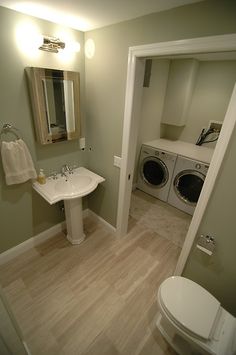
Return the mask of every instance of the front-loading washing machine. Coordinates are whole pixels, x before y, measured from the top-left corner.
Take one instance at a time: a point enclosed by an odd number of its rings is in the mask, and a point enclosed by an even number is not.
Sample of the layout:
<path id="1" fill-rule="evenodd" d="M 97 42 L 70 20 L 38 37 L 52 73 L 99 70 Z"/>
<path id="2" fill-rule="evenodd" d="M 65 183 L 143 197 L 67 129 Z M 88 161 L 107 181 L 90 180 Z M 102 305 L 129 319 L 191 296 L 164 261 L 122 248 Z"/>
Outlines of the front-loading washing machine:
<path id="1" fill-rule="evenodd" d="M 204 182 L 209 166 L 209 164 L 194 160 L 192 160 L 182 156 L 178 156 L 175 167 L 172 180 L 168 198 L 168 203 L 181 210 L 193 216 L 194 211 L 200 195 Z"/>
<path id="2" fill-rule="evenodd" d="M 172 153 L 149 146 L 142 144 L 139 161 L 137 188 L 163 201 L 167 201 L 168 196 L 173 172 L 177 156 L 176 154 Z"/>

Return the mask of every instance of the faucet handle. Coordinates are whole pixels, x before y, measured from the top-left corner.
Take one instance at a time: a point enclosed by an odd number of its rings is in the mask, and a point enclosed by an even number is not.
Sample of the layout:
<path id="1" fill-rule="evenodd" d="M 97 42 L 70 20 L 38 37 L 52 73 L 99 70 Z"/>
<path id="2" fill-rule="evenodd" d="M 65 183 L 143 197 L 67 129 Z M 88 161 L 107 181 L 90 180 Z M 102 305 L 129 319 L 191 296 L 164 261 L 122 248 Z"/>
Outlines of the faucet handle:
<path id="1" fill-rule="evenodd" d="M 68 166 L 68 168 L 69 174 L 73 174 L 74 172 L 74 167 L 72 166 Z"/>
<path id="2" fill-rule="evenodd" d="M 79 168 L 77 167 L 79 166 L 75 163 L 73 164 L 68 166 L 69 175 L 70 174 L 74 174 L 75 169 Z"/>
<path id="3" fill-rule="evenodd" d="M 51 172 L 49 177 L 50 177 L 54 180 L 58 179 L 57 172 L 55 171 L 53 171 Z"/>
<path id="4" fill-rule="evenodd" d="M 63 173 L 65 173 L 69 171 L 69 166 L 66 164 L 62 166 L 61 171 Z"/>

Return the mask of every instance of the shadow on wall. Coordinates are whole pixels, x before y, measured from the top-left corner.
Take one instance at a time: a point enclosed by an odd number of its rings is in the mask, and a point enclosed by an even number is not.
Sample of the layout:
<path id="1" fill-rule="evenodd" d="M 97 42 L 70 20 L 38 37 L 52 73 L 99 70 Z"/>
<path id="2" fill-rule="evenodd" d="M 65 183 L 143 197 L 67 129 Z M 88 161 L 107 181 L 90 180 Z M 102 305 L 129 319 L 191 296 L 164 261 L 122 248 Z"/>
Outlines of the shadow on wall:
<path id="1" fill-rule="evenodd" d="M 25 183 L 19 185 L 21 185 L 21 189 L 19 189 L 18 185 L 14 184 L 16 185 L 7 186 L 5 180 L 5 176 L 1 165 L 1 182 L 2 180 L 1 187 L 1 200 L 4 202 L 6 202 L 13 205 L 17 203 L 21 200 L 24 195 L 28 193 L 31 193 L 32 185 L 30 181 L 29 181 Z"/>
<path id="2" fill-rule="evenodd" d="M 101 184 L 99 184 L 97 188 L 92 193 L 88 195 L 87 200 L 88 198 L 88 207 L 90 208 L 91 204 L 94 207 L 93 212 L 94 212 L 100 216 L 102 217 L 103 215 L 102 210 L 103 212 L 103 202 L 107 193 L 108 183 L 106 179 L 106 185 L 104 186 Z"/>
<path id="3" fill-rule="evenodd" d="M 179 140 L 182 133 L 185 127 L 185 126 L 178 127 L 178 126 L 171 125 L 171 126 L 163 124 L 162 125 L 163 129 L 163 133 L 161 137 L 162 138 L 163 138 L 175 141 L 175 140 Z M 169 129 L 170 128 L 172 129 Z"/>
<path id="4" fill-rule="evenodd" d="M 81 166 L 85 164 L 86 160 L 86 151 L 80 151 L 79 140 L 74 141 L 64 141 L 50 144 L 46 146 L 43 146 L 38 143 L 35 143 L 36 154 L 36 158 L 39 163 L 41 159 L 42 160 L 48 160 L 53 159 L 53 164 L 54 170 L 60 168 L 64 164 L 75 163 Z M 68 160 L 72 160 L 74 159 L 78 160 L 76 162 Z"/>
<path id="5" fill-rule="evenodd" d="M 65 219 L 64 213 L 60 210 L 58 203 L 52 206 L 40 196 L 37 192 L 33 190 L 32 193 L 32 211 L 33 235 L 36 235 L 49 228 Z"/>

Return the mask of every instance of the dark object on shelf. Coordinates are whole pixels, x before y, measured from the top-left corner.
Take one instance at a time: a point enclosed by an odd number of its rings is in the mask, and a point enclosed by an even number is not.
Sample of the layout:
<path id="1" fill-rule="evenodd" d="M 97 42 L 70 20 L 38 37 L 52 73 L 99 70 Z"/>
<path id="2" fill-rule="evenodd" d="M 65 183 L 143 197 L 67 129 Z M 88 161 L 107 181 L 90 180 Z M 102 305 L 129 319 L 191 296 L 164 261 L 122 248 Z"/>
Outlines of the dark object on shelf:
<path id="1" fill-rule="evenodd" d="M 217 141 L 219 137 L 220 132 L 219 131 L 212 128 L 206 129 L 208 130 L 203 129 L 196 143 L 196 145 L 201 146 L 203 144 L 204 144 Z M 214 138 L 207 140 L 205 139 L 212 134 Z"/>

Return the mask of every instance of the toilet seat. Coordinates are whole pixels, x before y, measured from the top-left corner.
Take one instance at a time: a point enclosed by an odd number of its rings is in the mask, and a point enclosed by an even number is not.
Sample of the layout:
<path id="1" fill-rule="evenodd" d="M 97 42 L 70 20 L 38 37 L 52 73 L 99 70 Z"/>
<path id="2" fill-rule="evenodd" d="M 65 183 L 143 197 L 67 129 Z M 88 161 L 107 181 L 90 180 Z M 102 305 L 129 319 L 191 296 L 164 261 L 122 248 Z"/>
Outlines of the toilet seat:
<path id="1" fill-rule="evenodd" d="M 161 285 L 158 292 L 158 296 L 160 304 L 163 308 L 163 309 L 171 319 L 174 322 L 186 332 L 195 337 L 206 340 L 211 338 L 213 327 L 220 309 L 220 302 L 206 290 L 191 280 L 178 276 L 174 276 L 165 280 Z"/>

